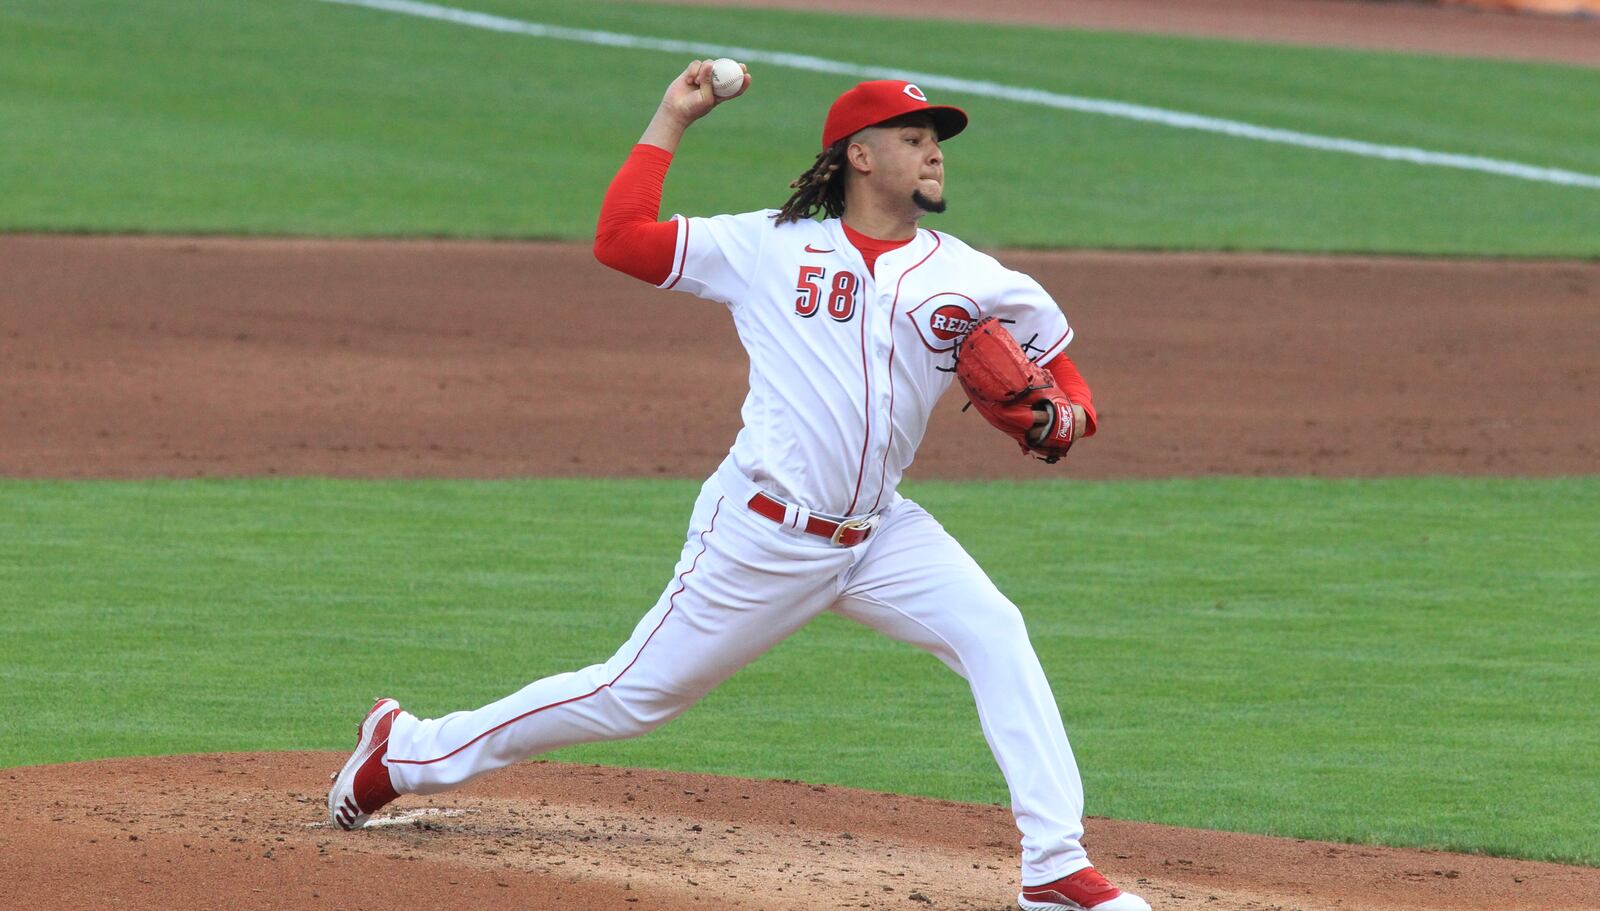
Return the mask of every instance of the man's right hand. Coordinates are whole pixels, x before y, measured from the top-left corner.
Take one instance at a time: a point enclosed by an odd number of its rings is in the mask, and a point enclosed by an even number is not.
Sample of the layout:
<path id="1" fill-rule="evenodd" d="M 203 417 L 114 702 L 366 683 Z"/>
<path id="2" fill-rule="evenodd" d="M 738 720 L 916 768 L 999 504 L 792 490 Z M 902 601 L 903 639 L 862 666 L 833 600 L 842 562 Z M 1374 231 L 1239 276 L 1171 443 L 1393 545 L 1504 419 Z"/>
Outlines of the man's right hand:
<path id="1" fill-rule="evenodd" d="M 748 90 L 751 80 L 747 67 L 741 66 L 745 71 L 744 83 L 737 93 L 724 98 L 716 98 L 711 85 L 712 60 L 695 60 L 669 85 L 656 114 L 640 141 L 674 152 L 683 133 L 689 125 L 707 114 L 717 105 L 738 97 Z"/>
<path id="2" fill-rule="evenodd" d="M 696 60 L 691 63 L 680 76 L 669 85 L 661 106 L 664 111 L 682 118 L 686 125 L 704 116 L 716 105 L 737 97 L 745 92 L 751 82 L 747 67 L 741 66 L 745 71 L 744 85 L 733 95 L 720 99 L 714 95 L 711 83 L 713 60 Z"/>

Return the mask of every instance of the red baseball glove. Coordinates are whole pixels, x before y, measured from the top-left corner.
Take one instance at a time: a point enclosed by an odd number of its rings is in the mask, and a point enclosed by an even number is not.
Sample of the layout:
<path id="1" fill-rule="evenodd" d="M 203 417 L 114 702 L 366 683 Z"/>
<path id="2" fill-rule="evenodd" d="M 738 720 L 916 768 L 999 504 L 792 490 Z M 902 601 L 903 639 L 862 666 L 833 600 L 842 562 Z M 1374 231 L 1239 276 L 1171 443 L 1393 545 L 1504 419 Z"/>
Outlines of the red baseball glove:
<path id="1" fill-rule="evenodd" d="M 1017 441 L 1023 451 L 1052 464 L 1067 454 L 1074 440 L 1074 418 L 1072 406 L 1047 370 L 1028 359 L 1012 336 L 996 317 L 987 317 L 975 323 L 957 346 L 956 373 L 971 403 L 989 423 Z"/>

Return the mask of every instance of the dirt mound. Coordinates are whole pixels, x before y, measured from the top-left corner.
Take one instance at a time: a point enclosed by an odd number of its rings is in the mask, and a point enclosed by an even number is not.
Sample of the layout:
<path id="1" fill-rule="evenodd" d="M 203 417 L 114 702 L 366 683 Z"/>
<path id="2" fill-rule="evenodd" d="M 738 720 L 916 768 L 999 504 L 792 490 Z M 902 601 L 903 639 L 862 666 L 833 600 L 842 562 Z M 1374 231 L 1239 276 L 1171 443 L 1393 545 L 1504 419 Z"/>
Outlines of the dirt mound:
<path id="1" fill-rule="evenodd" d="M 326 777 L 345 757 L 332 753 L 280 753 L 129 759 L 6 770 L 9 825 L 0 830 L 0 874 L 12 908 L 336 908 L 613 909 L 633 905 L 666 911 L 715 908 L 809 911 L 824 908 L 994 910 L 1014 907 L 1017 836 L 1006 809 L 785 782 L 538 762 L 521 764 L 442 797 L 404 798 L 362 832 L 344 833 L 325 824 Z M 1600 870 L 1449 854 L 1361 847 L 1162 827 L 1090 818 L 1086 842 L 1103 870 L 1165 910 L 1378 909 L 1600 908 Z"/>
<path id="2" fill-rule="evenodd" d="M 657 290 L 600 267 L 585 246 L 546 244 L 0 236 L 0 477 L 95 477 L 304 474 L 352 477 L 707 476 L 736 434 L 748 367 L 727 313 L 715 304 Z M 1162 477 L 1180 475 L 1583 474 L 1600 465 L 1600 423 L 1588 419 L 1600 374 L 1589 326 L 1600 303 L 1600 264 L 1271 256 L 1014 252 L 1002 259 L 1034 275 L 1059 299 L 1081 334 L 1071 351 L 1095 390 L 1104 431 L 1053 470 L 1025 458 L 974 414 L 962 414 L 959 389 L 944 397 L 910 474 L 912 478 Z M 597 426 L 592 396 L 599 383 L 628 405 L 626 434 Z"/>

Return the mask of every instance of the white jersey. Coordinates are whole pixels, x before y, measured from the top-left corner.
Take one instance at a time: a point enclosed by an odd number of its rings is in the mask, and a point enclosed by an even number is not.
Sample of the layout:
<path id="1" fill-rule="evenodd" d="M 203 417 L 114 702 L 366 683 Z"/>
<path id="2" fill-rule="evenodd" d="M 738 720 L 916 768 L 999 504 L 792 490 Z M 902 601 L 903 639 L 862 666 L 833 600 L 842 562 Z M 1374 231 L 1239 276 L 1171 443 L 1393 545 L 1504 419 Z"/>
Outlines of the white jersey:
<path id="1" fill-rule="evenodd" d="M 674 216 L 679 230 L 673 268 L 661 286 L 727 304 L 750 360 L 750 390 L 741 410 L 744 424 L 732 448 L 730 458 L 745 476 L 775 495 L 820 513 L 842 516 L 869 514 L 888 505 L 924 434 L 932 409 L 953 378 L 955 344 L 974 320 L 999 316 L 1030 358 L 1043 364 L 1060 354 L 1074 335 L 1062 311 L 1039 283 L 944 233 L 921 228 L 908 244 L 880 255 L 870 272 L 837 219 L 776 225 L 773 210 L 705 218 Z"/>

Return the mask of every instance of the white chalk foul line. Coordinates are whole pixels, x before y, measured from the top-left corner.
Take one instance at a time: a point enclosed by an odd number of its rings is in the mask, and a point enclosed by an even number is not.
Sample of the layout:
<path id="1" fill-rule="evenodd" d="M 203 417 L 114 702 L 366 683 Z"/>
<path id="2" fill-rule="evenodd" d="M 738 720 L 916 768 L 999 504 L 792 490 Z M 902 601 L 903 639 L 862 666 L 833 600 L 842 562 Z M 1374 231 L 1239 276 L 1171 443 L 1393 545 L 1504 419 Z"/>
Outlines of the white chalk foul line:
<path id="1" fill-rule="evenodd" d="M 543 24 L 409 0 L 319 0 L 323 2 L 373 9 L 499 32 L 596 45 L 667 52 L 700 57 L 731 57 L 747 62 L 867 79 L 897 79 L 914 82 L 919 86 L 1063 110 L 1090 113 L 1253 140 L 1415 164 L 1468 170 L 1551 184 L 1600 189 L 1600 176 L 1503 160 L 1311 134 L 1142 105 L 1065 94 L 907 70 L 868 66 L 807 55 L 723 45 L 689 42 Z"/>

